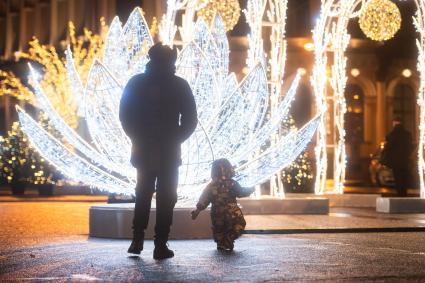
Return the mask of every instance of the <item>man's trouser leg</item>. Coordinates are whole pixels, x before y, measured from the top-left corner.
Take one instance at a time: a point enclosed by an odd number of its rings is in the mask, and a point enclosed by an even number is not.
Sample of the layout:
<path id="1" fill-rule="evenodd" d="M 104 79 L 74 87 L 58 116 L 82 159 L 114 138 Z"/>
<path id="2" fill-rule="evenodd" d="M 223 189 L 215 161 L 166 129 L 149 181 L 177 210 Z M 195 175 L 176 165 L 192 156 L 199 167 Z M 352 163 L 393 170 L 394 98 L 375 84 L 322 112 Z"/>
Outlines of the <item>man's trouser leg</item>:
<path id="1" fill-rule="evenodd" d="M 137 174 L 136 197 L 135 209 L 134 213 L 133 224 L 133 229 L 134 235 L 141 235 L 147 227 L 149 219 L 152 197 L 155 190 L 155 186 L 156 176 L 155 172 L 147 170 L 138 169 Z"/>
<path id="2" fill-rule="evenodd" d="M 398 196 L 404 197 L 407 196 L 407 192 L 409 173 L 409 169 L 400 167 L 401 168 L 395 167 L 397 168 L 393 168 L 393 172 L 396 189 L 398 193 Z"/>
<path id="3" fill-rule="evenodd" d="M 158 177 L 156 191 L 156 214 L 155 237 L 155 245 L 165 245 L 168 240 L 168 236 L 170 231 L 170 227 L 172 224 L 173 214 L 173 210 L 177 200 L 178 172 L 178 167 L 172 167 L 170 168 L 163 169 L 158 172 Z"/>

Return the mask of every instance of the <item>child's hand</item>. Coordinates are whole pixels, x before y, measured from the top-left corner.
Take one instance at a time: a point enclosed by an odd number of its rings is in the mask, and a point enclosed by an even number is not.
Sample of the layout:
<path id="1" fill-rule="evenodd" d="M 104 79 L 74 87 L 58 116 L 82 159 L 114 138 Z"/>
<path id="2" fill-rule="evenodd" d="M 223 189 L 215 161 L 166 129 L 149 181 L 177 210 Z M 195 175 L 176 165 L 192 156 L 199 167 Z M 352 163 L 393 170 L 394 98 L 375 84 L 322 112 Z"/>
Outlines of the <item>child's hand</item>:
<path id="1" fill-rule="evenodd" d="M 200 212 L 200 210 L 198 209 L 196 209 L 191 212 L 192 218 L 194 221 L 196 219 Z"/>

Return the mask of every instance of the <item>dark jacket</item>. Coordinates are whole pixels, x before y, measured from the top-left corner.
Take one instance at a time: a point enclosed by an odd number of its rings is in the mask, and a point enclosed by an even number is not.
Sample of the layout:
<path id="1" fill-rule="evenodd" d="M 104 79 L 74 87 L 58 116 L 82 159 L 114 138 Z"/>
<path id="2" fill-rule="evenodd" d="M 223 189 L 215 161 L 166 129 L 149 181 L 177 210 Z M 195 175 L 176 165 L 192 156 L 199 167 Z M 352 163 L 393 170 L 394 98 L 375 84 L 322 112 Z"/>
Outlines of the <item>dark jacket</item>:
<path id="1" fill-rule="evenodd" d="M 411 134 L 400 124 L 395 126 L 391 132 L 386 136 L 386 142 L 385 147 L 383 153 L 386 165 L 392 168 L 399 167 L 405 168 L 409 166 L 411 155 L 414 148 L 413 146 Z"/>
<path id="2" fill-rule="evenodd" d="M 154 64 L 149 62 L 145 73 L 137 75 L 130 79 L 125 88 L 120 104 L 119 116 L 125 133 L 130 137 L 133 144 L 131 162 L 137 168 L 143 167 L 152 168 L 157 168 L 165 166 L 181 166 L 181 145 L 195 130 L 197 123 L 197 115 L 195 102 L 189 84 L 183 79 L 174 74 L 174 68 Z"/>

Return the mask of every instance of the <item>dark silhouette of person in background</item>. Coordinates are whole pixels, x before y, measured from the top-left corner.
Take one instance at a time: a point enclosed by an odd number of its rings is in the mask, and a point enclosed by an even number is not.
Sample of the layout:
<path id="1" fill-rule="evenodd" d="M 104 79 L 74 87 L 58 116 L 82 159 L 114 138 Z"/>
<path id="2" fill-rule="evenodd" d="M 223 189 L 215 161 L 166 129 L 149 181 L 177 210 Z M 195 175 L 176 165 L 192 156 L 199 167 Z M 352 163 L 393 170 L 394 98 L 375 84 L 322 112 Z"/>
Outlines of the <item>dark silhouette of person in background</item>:
<path id="1" fill-rule="evenodd" d="M 410 160 L 413 149 L 413 146 L 411 133 L 404 128 L 401 117 L 397 117 L 393 119 L 393 128 L 390 133 L 386 137 L 386 141 L 382 156 L 382 163 L 392 169 L 395 182 L 395 186 L 399 196 L 403 197 L 407 196 L 407 189 L 409 184 L 410 172 Z"/>
<path id="2" fill-rule="evenodd" d="M 131 163 L 137 170 L 136 200 L 133 223 L 133 240 L 128 250 L 129 253 L 138 254 L 143 250 L 144 232 L 148 224 L 153 194 L 156 192 L 156 219 L 153 258 L 158 259 L 170 258 L 174 256 L 173 250 L 168 249 L 167 244 L 175 204 L 177 200 L 178 168 L 181 164 L 181 145 L 193 132 L 197 125 L 197 115 L 195 101 L 189 85 L 185 80 L 175 75 L 176 51 L 157 42 L 148 52 L 150 60 L 147 65 L 145 73 L 136 75 L 130 79 L 125 88 L 121 101 L 119 114 L 124 131 L 130 138 L 132 142 L 132 148 Z"/>

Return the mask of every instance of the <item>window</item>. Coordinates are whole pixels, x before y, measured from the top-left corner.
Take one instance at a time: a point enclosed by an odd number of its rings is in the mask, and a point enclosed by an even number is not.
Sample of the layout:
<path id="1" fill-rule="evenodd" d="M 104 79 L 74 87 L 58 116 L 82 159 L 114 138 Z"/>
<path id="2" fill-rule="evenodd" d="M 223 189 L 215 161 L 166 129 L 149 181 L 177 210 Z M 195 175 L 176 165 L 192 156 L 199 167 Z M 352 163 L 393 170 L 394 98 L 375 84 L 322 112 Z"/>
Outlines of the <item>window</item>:
<path id="1" fill-rule="evenodd" d="M 393 100 L 393 117 L 400 117 L 405 128 L 413 135 L 415 135 L 416 127 L 416 97 L 415 93 L 409 85 L 405 84 L 401 84 L 396 86 Z"/>
<path id="2" fill-rule="evenodd" d="M 295 99 L 292 103 L 291 110 L 291 114 L 296 126 L 299 128 L 303 126 L 307 122 L 311 119 L 311 113 L 312 95 L 310 90 L 308 86 L 301 84 L 298 89 Z"/>
<path id="3" fill-rule="evenodd" d="M 357 85 L 349 84 L 346 88 L 345 94 L 346 100 L 347 111 L 345 115 L 345 121 L 346 139 L 347 143 L 362 143 L 364 134 L 364 97 L 363 90 Z"/>

